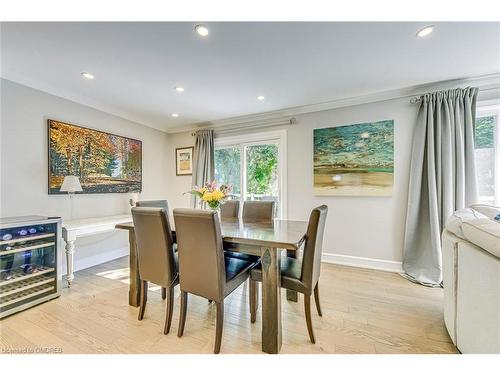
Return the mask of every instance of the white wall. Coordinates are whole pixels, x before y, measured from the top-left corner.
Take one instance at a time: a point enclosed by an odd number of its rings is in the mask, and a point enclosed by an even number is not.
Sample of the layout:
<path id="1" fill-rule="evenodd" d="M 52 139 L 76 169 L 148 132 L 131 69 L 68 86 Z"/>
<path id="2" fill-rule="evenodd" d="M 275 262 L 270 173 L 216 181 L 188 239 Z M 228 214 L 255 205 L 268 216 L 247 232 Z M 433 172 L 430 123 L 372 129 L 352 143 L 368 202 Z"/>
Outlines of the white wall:
<path id="1" fill-rule="evenodd" d="M 287 139 L 288 219 L 307 220 L 311 209 L 322 204 L 327 204 L 329 208 L 323 253 L 325 260 L 384 269 L 399 270 L 401 261 L 407 200 L 411 143 L 418 105 L 412 105 L 407 98 L 347 107 L 297 116 L 298 124 L 282 128 L 287 129 Z M 315 197 L 313 191 L 313 150 L 313 129 L 381 120 L 394 119 L 395 133 L 395 176 L 393 197 Z M 185 133 L 169 134 L 169 174 L 168 195 L 171 207 L 188 206 L 190 200 L 180 193 L 190 190 L 191 182 L 190 177 L 175 177 L 174 148 L 192 145 L 194 140 L 189 131 Z"/>
<path id="2" fill-rule="evenodd" d="M 169 205 L 171 209 L 178 207 L 190 207 L 191 196 L 188 194 L 182 194 L 189 191 L 192 185 L 192 176 L 176 176 L 176 163 L 175 159 L 176 155 L 176 148 L 180 148 L 194 146 L 194 138 L 189 130 L 189 132 L 185 132 L 172 134 L 168 134 L 167 159 L 166 169 L 168 176 L 168 180 L 167 189 Z"/>
<path id="3" fill-rule="evenodd" d="M 312 208 L 321 204 L 327 204 L 329 208 L 323 251 L 325 260 L 371 266 L 379 268 L 398 270 L 401 262 L 404 233 L 412 139 L 417 110 L 417 106 L 410 104 L 407 98 L 348 107 L 305 115 L 298 117 L 299 126 L 290 128 L 288 132 L 288 210 L 290 218 L 306 220 Z M 379 120 L 394 120 L 394 188 L 392 197 L 315 197 L 313 193 L 313 152 L 313 129 Z M 363 259 L 354 259 L 349 257 L 371 258 L 385 262 Z"/>
<path id="4" fill-rule="evenodd" d="M 48 178 L 47 119 L 55 119 L 142 140 L 143 144 L 143 192 L 140 199 L 166 198 L 167 174 L 166 164 L 167 156 L 167 135 L 159 131 L 91 108 L 83 105 L 2 79 L 1 84 L 1 182 L 0 217 L 36 214 L 51 216 L 60 216 L 64 219 L 70 219 L 70 202 L 68 197 L 63 195 L 48 195 L 47 190 Z M 100 259 L 111 258 L 127 252 L 128 242 L 126 232 L 116 231 L 111 233 L 79 239 L 76 243 L 75 256 L 75 266 L 79 268 L 88 266 Z M 75 196 L 73 200 L 73 218 L 80 218 L 115 215 L 129 212 L 129 194 L 91 194 Z"/>

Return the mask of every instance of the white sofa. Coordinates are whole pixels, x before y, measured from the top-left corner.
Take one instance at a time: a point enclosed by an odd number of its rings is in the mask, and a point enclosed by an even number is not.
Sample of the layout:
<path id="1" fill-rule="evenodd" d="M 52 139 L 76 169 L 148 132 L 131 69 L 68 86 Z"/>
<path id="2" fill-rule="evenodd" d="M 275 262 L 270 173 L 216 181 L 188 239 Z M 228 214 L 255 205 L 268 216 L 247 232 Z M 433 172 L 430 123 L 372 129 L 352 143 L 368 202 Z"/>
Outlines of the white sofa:
<path id="1" fill-rule="evenodd" d="M 442 236 L 443 244 L 443 255 L 444 319 L 448 331 L 453 342 L 462 353 L 500 353 L 500 223 L 492 219 L 500 213 L 500 208 L 486 205 L 474 205 L 469 208 L 458 211 L 447 220 Z"/>

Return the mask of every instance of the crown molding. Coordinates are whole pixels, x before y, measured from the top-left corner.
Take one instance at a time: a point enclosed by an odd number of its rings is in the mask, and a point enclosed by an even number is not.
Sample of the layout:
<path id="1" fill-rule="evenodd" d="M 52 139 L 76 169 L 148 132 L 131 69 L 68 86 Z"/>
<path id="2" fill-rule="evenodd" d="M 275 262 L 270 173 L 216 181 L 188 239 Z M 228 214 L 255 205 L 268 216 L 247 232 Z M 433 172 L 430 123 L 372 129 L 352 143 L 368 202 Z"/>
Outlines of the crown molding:
<path id="1" fill-rule="evenodd" d="M 339 108 L 403 98 L 409 98 L 422 95 L 428 92 L 454 88 L 460 85 L 474 86 L 484 90 L 500 89 L 500 73 L 493 74 L 427 83 L 403 88 L 371 93 L 363 95 L 319 103 L 293 107 L 266 112 L 198 123 L 179 127 L 174 127 L 166 129 L 166 133 L 177 133 L 196 130 L 203 128 L 226 129 L 237 128 L 241 126 L 250 127 L 253 125 L 260 125 L 267 123 L 280 122 L 289 120 L 295 116 L 310 113 L 324 111 Z"/>
<path id="2" fill-rule="evenodd" d="M 117 117 L 136 124 L 157 130 L 162 132 L 166 132 L 165 128 L 151 121 L 145 121 L 139 117 L 128 111 L 123 111 L 122 109 L 112 106 L 104 104 L 104 103 L 82 95 L 75 94 L 65 90 L 57 89 L 49 84 L 42 83 L 19 76 L 15 76 L 11 75 L 7 76 L 1 73 L 0 74 L 0 80 L 24 87 L 44 94 L 49 95 L 72 102 L 85 107 Z"/>

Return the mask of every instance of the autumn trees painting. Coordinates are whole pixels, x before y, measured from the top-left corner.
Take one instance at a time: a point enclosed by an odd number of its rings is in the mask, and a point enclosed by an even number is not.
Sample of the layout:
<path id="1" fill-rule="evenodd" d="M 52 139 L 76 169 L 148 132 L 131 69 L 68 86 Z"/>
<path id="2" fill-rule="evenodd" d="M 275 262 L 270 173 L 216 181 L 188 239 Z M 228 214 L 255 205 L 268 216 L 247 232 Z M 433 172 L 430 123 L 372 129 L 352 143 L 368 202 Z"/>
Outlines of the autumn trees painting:
<path id="1" fill-rule="evenodd" d="M 49 135 L 49 194 L 58 194 L 65 175 L 75 175 L 79 177 L 84 193 L 113 193 L 140 192 L 142 187 L 142 145 L 141 141 L 48 119 Z"/>

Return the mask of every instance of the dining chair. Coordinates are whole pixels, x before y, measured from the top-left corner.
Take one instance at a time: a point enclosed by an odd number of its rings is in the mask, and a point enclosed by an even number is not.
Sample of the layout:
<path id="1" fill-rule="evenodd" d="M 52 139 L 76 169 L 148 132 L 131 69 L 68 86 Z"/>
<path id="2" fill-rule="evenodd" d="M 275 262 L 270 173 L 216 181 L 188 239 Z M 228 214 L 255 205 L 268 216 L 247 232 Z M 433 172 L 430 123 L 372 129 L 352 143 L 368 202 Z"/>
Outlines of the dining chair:
<path id="1" fill-rule="evenodd" d="M 187 312 L 188 293 L 189 293 L 215 301 L 217 310 L 216 329 L 216 335 L 214 349 L 215 354 L 220 353 L 223 326 L 224 306 L 224 299 L 248 278 L 251 268 L 255 266 L 255 263 L 224 256 L 223 243 L 218 215 L 216 211 L 189 209 L 174 209 L 173 213 L 175 222 L 179 251 L 179 272 L 181 295 L 180 319 L 177 336 L 182 337 L 184 332 Z"/>
<path id="2" fill-rule="evenodd" d="M 272 221 L 273 217 L 274 207 L 274 201 L 244 201 L 243 205 L 242 222 L 268 222 Z M 233 251 L 232 252 L 230 248 L 226 248 L 226 255 L 231 257 L 245 260 L 254 262 L 258 261 L 260 257 L 248 254 Z M 239 208 L 239 201 L 238 206 Z"/>
<path id="3" fill-rule="evenodd" d="M 167 211 L 167 215 L 169 210 L 168 208 L 168 204 L 167 200 L 150 200 L 148 201 L 137 201 L 136 203 L 136 207 L 150 207 L 163 208 Z"/>
<path id="4" fill-rule="evenodd" d="M 238 219 L 239 215 L 239 208 L 240 204 L 239 200 L 228 200 L 221 205 L 220 212 L 221 220 L 228 219 Z"/>
<path id="5" fill-rule="evenodd" d="M 169 214 L 169 211 L 168 204 L 167 200 L 150 200 L 148 201 L 137 201 L 136 203 L 136 207 L 152 207 L 161 208 L 165 209 L 167 213 L 167 218 Z M 164 300 L 166 299 L 166 288 L 162 287 L 161 292 L 163 301 Z M 175 238 L 174 236 L 173 240 L 174 244 L 174 251 L 176 251 Z"/>
<path id="6" fill-rule="evenodd" d="M 140 296 L 140 306 L 138 318 L 139 320 L 143 319 L 147 301 L 148 282 L 158 285 L 165 289 L 167 295 L 166 318 L 165 316 L 164 334 L 168 334 L 170 329 L 173 312 L 174 296 L 174 287 L 179 283 L 177 254 L 174 252 L 173 245 L 172 233 L 167 212 L 165 208 L 148 207 L 132 207 L 132 213 L 138 258 L 141 291 Z"/>
<path id="7" fill-rule="evenodd" d="M 245 222 L 270 221 L 273 219 L 274 213 L 274 209 L 275 201 L 257 201 L 259 200 L 252 201 L 248 200 L 243 202 L 242 219 Z"/>
<path id="8" fill-rule="evenodd" d="M 280 264 L 281 270 L 281 287 L 286 289 L 295 291 L 304 295 L 304 303 L 306 322 L 310 339 L 313 344 L 315 341 L 311 317 L 311 296 L 314 292 L 314 297 L 318 315 L 322 317 L 322 312 L 319 297 L 319 283 L 321 260 L 322 244 L 325 224 L 328 208 L 325 204 L 313 209 L 310 216 L 305 240 L 303 256 L 301 260 L 296 259 L 282 255 Z M 256 281 L 262 281 L 262 273 L 261 264 L 259 264 L 251 270 L 250 287 L 250 295 L 251 323 L 255 322 L 256 314 L 258 303 L 256 289 Z"/>
<path id="9" fill-rule="evenodd" d="M 272 221 L 273 217 L 274 207 L 274 201 L 244 201 L 243 205 L 242 220 L 244 222 L 254 222 L 265 221 L 267 222 Z M 252 255 L 231 251 L 230 249 L 226 249 L 227 255 L 233 257 L 250 261 L 254 261 L 254 262 L 260 258 Z"/>

